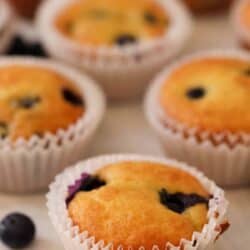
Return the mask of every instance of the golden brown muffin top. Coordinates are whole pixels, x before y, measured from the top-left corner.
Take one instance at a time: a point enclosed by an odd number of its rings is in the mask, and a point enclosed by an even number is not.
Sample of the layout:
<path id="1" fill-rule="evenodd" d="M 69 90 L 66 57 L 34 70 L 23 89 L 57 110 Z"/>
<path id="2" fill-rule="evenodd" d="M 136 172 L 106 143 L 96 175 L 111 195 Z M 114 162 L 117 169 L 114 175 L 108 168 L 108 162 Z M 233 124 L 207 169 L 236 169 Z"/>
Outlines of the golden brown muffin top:
<path id="1" fill-rule="evenodd" d="M 250 134 L 250 114 L 249 110 L 250 104 L 250 61 L 244 60 L 219 57 L 218 58 L 208 57 L 206 58 L 193 60 L 181 66 L 168 75 L 160 91 L 160 103 L 167 116 L 176 121 L 189 127 L 192 127 L 211 132 L 222 132 L 229 131 L 235 133 L 243 131 Z"/>
<path id="2" fill-rule="evenodd" d="M 197 179 L 186 172 L 175 168 L 157 163 L 143 162 L 122 162 L 106 166 L 97 172 L 95 176 L 83 182 L 81 188 L 82 191 L 77 192 L 68 205 L 69 216 L 72 218 L 74 225 L 79 226 L 81 232 L 86 230 L 99 241 L 104 240 L 105 244 L 113 243 L 115 248 L 122 244 L 126 248 L 131 246 L 135 249 L 142 245 L 147 249 L 151 249 L 155 243 L 163 250 L 168 241 L 177 246 L 182 238 L 190 240 L 194 231 L 200 231 L 207 221 L 207 200 L 209 195 Z"/>
<path id="3" fill-rule="evenodd" d="M 81 44 L 87 44 L 96 46 L 105 45 L 110 46 L 115 44 L 120 45 L 131 44 L 141 40 L 148 40 L 152 38 L 162 36 L 165 32 L 168 25 L 168 18 L 162 7 L 154 0 L 83 0 L 75 1 L 60 12 L 55 21 L 55 24 L 59 31 L 69 38 Z"/>
<path id="4" fill-rule="evenodd" d="M 67 129 L 71 124 L 76 122 L 84 112 L 83 102 L 82 98 L 74 84 L 63 76 L 51 70 L 36 66 L 30 66 L 15 65 L 11 66 L 0 66 L 0 137 L 5 138 L 7 137 L 13 140 L 20 138 L 28 139 L 34 135 L 42 136 L 47 132 L 55 133 L 60 129 Z"/>

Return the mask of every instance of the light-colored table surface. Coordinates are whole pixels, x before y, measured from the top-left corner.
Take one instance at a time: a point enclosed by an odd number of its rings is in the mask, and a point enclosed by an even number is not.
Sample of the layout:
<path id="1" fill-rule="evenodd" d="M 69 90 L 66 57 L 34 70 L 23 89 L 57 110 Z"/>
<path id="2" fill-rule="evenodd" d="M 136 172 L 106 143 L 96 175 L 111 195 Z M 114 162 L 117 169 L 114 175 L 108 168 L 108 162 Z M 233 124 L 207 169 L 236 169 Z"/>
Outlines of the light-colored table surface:
<path id="1" fill-rule="evenodd" d="M 137 153 L 163 156 L 164 155 L 158 142 L 153 132 L 144 117 L 141 104 L 132 103 L 134 104 L 114 104 L 110 105 L 103 123 L 90 149 L 90 156 L 107 153 Z M 45 204 L 44 194 L 40 194 L 28 196 L 15 196 L 0 194 L 0 218 L 7 213 L 14 211 L 23 211 L 33 218 L 37 226 L 37 236 L 36 240 L 32 246 L 25 250 L 61 250 L 62 247 L 49 221 Z M 250 188 L 245 188 L 236 190 L 227 190 L 227 196 L 230 201 L 229 219 L 232 225 L 230 230 L 219 240 L 214 249 L 217 250 L 250 250 Z M 210 48 L 223 48 L 227 47 L 231 48 L 236 46 L 234 36 L 226 16 L 217 16 L 219 17 L 201 18 L 196 25 L 192 42 L 183 54 L 186 54 L 192 51 Z M 4 246 L 0 244 L 0 250 L 8 250 Z"/>

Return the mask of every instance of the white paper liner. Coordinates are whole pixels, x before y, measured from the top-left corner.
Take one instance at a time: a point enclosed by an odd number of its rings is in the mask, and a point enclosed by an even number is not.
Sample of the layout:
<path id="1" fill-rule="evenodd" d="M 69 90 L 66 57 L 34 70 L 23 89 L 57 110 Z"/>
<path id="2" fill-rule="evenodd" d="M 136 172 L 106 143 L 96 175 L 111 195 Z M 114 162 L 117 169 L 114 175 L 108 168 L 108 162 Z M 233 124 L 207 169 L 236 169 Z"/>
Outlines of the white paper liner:
<path id="1" fill-rule="evenodd" d="M 52 56 L 68 62 L 84 70 L 100 82 L 108 96 L 116 99 L 123 98 L 134 97 L 141 94 L 149 81 L 164 65 L 184 47 L 191 33 L 192 21 L 189 13 L 185 7 L 179 2 L 175 0 L 157 0 L 167 12 L 170 19 L 170 24 L 164 36 L 152 40 L 148 42 L 143 42 L 123 48 L 118 46 L 108 47 L 103 46 L 97 47 L 93 47 L 89 45 L 81 45 L 63 36 L 56 28 L 53 23 L 55 17 L 59 11 L 67 5 L 70 1 L 66 0 L 58 1 L 45 1 L 38 11 L 37 18 L 37 24 L 40 31 L 42 41 L 45 47 Z"/>
<path id="2" fill-rule="evenodd" d="M 232 24 L 236 33 L 238 37 L 240 42 L 242 42 L 244 46 L 250 47 L 250 29 L 245 26 L 241 19 L 242 15 L 242 10 L 248 2 L 249 5 L 250 1 L 248 0 L 237 0 L 239 1 L 235 1 L 235 3 L 232 8 L 231 15 Z"/>
<path id="3" fill-rule="evenodd" d="M 97 157 L 77 164 L 77 165 L 72 168 L 68 169 L 58 176 L 57 176 L 55 181 L 50 187 L 50 191 L 47 196 L 47 204 L 49 212 L 49 215 L 54 226 L 61 239 L 66 250 L 74 250 L 103 249 L 107 250 L 112 249 L 112 242 L 105 245 L 103 240 L 97 242 L 94 235 L 89 235 L 88 231 L 80 232 L 78 226 L 74 226 L 72 221 L 68 214 L 66 203 L 66 201 L 68 194 L 68 187 L 73 184 L 80 177 L 82 173 L 94 173 L 99 169 L 109 164 L 126 161 L 144 161 L 160 163 L 183 170 L 187 172 L 198 179 L 205 188 L 214 197 L 209 201 L 208 222 L 203 228 L 201 232 L 194 232 L 191 241 L 183 239 L 178 247 L 166 242 L 166 250 L 202 250 L 207 248 L 212 245 L 221 232 L 220 225 L 225 218 L 228 205 L 228 202 L 225 198 L 223 190 L 216 186 L 215 183 L 209 180 L 201 173 L 183 163 L 172 160 L 147 156 L 133 155 L 121 155 L 110 155 Z M 155 245 L 152 249 L 158 250 L 157 241 Z M 120 246 L 119 249 L 127 249 Z M 145 249 L 142 245 L 139 249 Z"/>
<path id="4" fill-rule="evenodd" d="M 0 191 L 17 192 L 27 192 L 36 191 L 47 188 L 49 184 L 57 173 L 68 166 L 83 158 L 89 142 L 101 121 L 105 110 L 105 99 L 103 93 L 97 85 L 92 80 L 69 67 L 47 60 L 32 58 L 4 57 L 0 59 L 0 67 L 8 65 L 18 64 L 25 65 L 34 65 L 54 70 L 72 81 L 78 88 L 81 92 L 86 106 L 86 110 L 83 116 L 79 118 L 77 122 L 65 130 L 59 129 L 57 134 L 47 133 L 41 138 L 34 136 L 27 140 L 21 138 L 14 142 L 8 140 L 0 140 Z"/>
<path id="5" fill-rule="evenodd" d="M 208 176 L 214 180 L 219 184 L 225 186 L 231 186 L 244 185 L 250 183 L 250 134 L 242 132 L 234 133 L 227 131 L 219 133 L 213 133 L 209 131 L 202 131 L 196 128 L 190 128 L 170 118 L 162 109 L 159 102 L 159 91 L 165 80 L 173 71 L 182 65 L 194 60 L 198 60 L 205 57 L 216 57 L 237 58 L 250 61 L 250 55 L 240 50 L 229 50 L 221 51 L 217 50 L 198 53 L 192 56 L 187 57 L 168 68 L 157 76 L 149 89 L 145 99 L 145 112 L 149 121 L 161 140 L 169 156 L 186 162 L 199 168 Z"/>
<path id="6" fill-rule="evenodd" d="M 9 5 L 7 1 L 3 0 L 0 0 L 0 53 L 3 53 L 8 46 L 10 41 L 13 36 L 14 32 L 15 17 L 13 14 L 12 10 Z"/>

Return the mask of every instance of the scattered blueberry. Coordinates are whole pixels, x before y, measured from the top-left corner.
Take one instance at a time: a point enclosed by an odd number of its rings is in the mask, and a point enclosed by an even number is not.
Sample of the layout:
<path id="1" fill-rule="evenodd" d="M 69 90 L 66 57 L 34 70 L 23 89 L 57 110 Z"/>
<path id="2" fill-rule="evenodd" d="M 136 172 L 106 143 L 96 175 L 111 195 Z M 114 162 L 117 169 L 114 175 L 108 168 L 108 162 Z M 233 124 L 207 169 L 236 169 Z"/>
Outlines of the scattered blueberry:
<path id="1" fill-rule="evenodd" d="M 122 46 L 135 43 L 137 42 L 137 40 L 135 36 L 130 34 L 123 34 L 119 36 L 115 39 L 115 43 L 120 46 Z"/>
<path id="2" fill-rule="evenodd" d="M 196 194 L 190 194 L 178 193 L 172 194 L 168 193 L 166 189 L 162 189 L 159 193 L 160 198 L 160 202 L 171 210 L 177 213 L 183 213 L 185 210 L 186 209 L 193 206 L 197 204 L 204 204 L 208 205 L 208 199 Z"/>
<path id="3" fill-rule="evenodd" d="M 71 90 L 67 88 L 64 88 L 62 91 L 63 97 L 66 101 L 74 105 L 75 106 L 83 106 L 83 101 L 82 97 L 78 95 Z"/>
<path id="4" fill-rule="evenodd" d="M 19 36 L 15 36 L 17 37 L 14 37 L 6 53 L 8 55 L 25 55 L 29 56 L 29 55 L 33 56 L 42 57 L 47 57 L 47 55 L 42 46 L 39 42 L 32 43 L 24 40 Z"/>
<path id="5" fill-rule="evenodd" d="M 8 133 L 8 127 L 6 123 L 5 122 L 1 122 L 0 120 L 0 138 L 3 139 L 7 137 Z"/>
<path id="6" fill-rule="evenodd" d="M 89 178 L 90 175 L 86 173 L 83 173 L 79 179 L 77 180 L 76 180 L 74 184 L 69 186 L 68 189 L 68 196 L 66 202 L 67 204 L 73 199 L 75 195 L 80 189 L 83 182 L 88 178 Z"/>
<path id="7" fill-rule="evenodd" d="M 19 108 L 27 109 L 31 109 L 32 108 L 36 105 L 41 101 L 40 97 L 36 97 L 28 96 L 27 97 L 23 97 L 14 102 L 14 105 Z"/>
<path id="8" fill-rule="evenodd" d="M 6 244 L 8 247 L 17 249 L 18 248 L 22 248 L 26 247 L 34 240 L 35 234 L 35 226 L 33 222 L 30 218 L 23 214 L 18 213 L 14 213 L 7 216 L 1 221 L 0 226 L 0 238 L 4 244 Z"/>
<path id="9" fill-rule="evenodd" d="M 144 18 L 148 23 L 153 24 L 154 24 L 158 21 L 157 17 L 153 14 L 149 12 L 145 12 L 144 14 Z"/>
<path id="10" fill-rule="evenodd" d="M 205 96 L 205 91 L 203 87 L 196 87 L 189 89 L 186 94 L 187 94 L 187 96 L 191 99 L 199 99 Z"/>
<path id="11" fill-rule="evenodd" d="M 74 197 L 77 192 L 82 191 L 88 192 L 106 185 L 106 182 L 102 180 L 98 177 L 96 176 L 92 176 L 86 173 L 81 174 L 81 178 L 75 181 L 74 185 L 72 185 L 68 187 L 68 191 L 69 195 L 66 201 L 66 204 L 70 204 L 69 203 Z"/>

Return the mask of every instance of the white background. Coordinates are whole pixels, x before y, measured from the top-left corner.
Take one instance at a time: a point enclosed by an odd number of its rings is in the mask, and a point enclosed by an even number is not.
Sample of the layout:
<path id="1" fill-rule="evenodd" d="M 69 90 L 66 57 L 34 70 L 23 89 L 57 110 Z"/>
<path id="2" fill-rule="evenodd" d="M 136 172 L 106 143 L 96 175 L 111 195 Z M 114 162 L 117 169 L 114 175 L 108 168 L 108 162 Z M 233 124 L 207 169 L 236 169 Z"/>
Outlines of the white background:
<path id="1" fill-rule="evenodd" d="M 108 153 L 136 153 L 156 155 L 164 155 L 158 142 L 153 132 L 144 117 L 141 103 L 110 104 L 106 116 L 102 125 L 91 146 L 89 155 L 93 156 Z M 0 194 L 0 218 L 6 214 L 13 211 L 22 211 L 31 216 L 35 222 L 37 227 L 37 235 L 36 240 L 32 246 L 26 250 L 61 250 L 62 247 L 49 221 L 45 204 L 44 194 L 40 194 L 28 196 L 17 196 Z M 215 247 L 215 250 L 250 250 L 250 188 L 234 190 L 227 190 L 227 196 L 231 203 L 230 205 L 229 218 L 232 225 L 230 230 L 219 240 Z M 182 55 L 198 50 L 212 48 L 230 48 L 238 46 L 227 16 L 216 16 L 196 19 L 194 35 L 190 44 Z M 0 250 L 8 250 L 4 246 L 0 244 Z"/>

